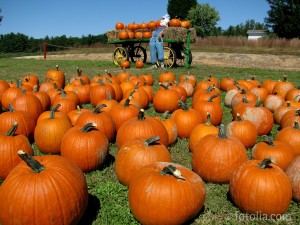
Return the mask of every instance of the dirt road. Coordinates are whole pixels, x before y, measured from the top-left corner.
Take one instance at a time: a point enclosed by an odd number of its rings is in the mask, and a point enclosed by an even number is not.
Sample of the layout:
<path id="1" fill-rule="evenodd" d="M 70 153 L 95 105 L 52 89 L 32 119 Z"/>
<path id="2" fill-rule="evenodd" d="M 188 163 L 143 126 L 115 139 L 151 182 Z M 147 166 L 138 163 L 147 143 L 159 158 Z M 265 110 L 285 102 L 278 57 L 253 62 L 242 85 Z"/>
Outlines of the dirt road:
<path id="1" fill-rule="evenodd" d="M 226 53 L 197 52 L 192 52 L 193 56 L 193 60 L 192 64 L 212 65 L 214 66 L 227 67 L 250 68 L 259 68 L 277 70 L 300 71 L 300 56 L 282 55 L 256 54 L 248 54 Z M 112 53 L 90 53 L 88 54 L 74 54 L 52 55 L 48 55 L 46 60 L 87 60 L 108 61 L 112 61 Z M 44 56 L 28 56 L 22 58 L 29 58 L 42 59 Z M 148 55 L 148 59 L 150 58 Z"/>

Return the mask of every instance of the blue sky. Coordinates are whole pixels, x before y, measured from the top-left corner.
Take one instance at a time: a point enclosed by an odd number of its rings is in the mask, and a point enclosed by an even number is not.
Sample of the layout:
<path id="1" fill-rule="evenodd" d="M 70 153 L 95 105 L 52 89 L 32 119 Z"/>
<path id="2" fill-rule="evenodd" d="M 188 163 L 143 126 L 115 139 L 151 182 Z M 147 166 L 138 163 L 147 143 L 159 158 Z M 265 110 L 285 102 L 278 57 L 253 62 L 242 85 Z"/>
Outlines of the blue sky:
<path id="1" fill-rule="evenodd" d="M 120 21 L 126 24 L 133 22 L 140 23 L 158 19 L 167 12 L 167 8 L 168 0 L 154 0 L 150 1 L 132 0 L 128 1 L 120 0 L 100 1 L 102 0 L 47 0 L 0 0 L 0 7 L 2 10 L 1 14 L 4 18 L 0 26 L 0 34 L 17 33 L 21 33 L 33 38 L 43 38 L 47 36 L 52 37 L 64 35 L 68 37 L 77 37 L 103 34 L 110 30 L 114 29 L 115 23 Z M 219 26 L 226 30 L 231 25 L 235 26 L 239 24 L 244 23 L 248 20 L 253 19 L 257 22 L 263 23 L 269 9 L 269 4 L 264 0 L 198 0 L 198 3 L 203 4 L 207 3 L 218 11 L 220 16 Z"/>

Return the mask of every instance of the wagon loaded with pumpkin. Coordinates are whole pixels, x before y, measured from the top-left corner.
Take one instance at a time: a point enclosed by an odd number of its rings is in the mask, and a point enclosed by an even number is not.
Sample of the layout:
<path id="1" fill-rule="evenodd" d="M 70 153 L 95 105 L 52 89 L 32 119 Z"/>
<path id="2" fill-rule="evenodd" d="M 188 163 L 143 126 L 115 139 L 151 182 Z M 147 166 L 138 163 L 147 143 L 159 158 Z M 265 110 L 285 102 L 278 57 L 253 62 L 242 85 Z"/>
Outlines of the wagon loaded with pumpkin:
<path id="1" fill-rule="evenodd" d="M 140 23 L 131 23 L 127 25 L 121 22 L 117 22 L 115 26 L 116 29 L 107 32 L 108 44 L 114 44 L 116 47 L 113 52 L 113 61 L 115 65 L 120 66 L 122 61 L 128 61 L 135 62 L 140 60 L 145 64 L 147 60 L 147 54 L 146 50 L 154 29 L 159 21 L 150 20 L 147 24 L 146 22 Z M 192 55 L 190 47 L 190 43 L 195 42 L 196 40 L 196 33 L 195 29 L 190 27 L 190 21 L 174 18 L 169 21 L 169 27 L 164 30 L 164 63 L 166 67 L 184 66 L 189 68 L 192 62 Z"/>

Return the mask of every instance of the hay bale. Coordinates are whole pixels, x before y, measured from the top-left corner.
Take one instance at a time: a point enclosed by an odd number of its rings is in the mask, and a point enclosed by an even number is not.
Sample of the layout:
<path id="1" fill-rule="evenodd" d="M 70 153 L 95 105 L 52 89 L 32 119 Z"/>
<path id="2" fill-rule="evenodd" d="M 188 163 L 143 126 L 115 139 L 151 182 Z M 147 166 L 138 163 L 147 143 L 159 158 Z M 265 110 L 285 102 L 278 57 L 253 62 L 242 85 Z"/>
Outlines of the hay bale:
<path id="1" fill-rule="evenodd" d="M 117 30 L 110 30 L 112 31 L 107 31 L 107 33 L 106 33 L 108 41 L 112 41 L 119 40 L 119 35 L 118 37 L 119 31 Z"/>
<path id="2" fill-rule="evenodd" d="M 187 34 L 188 36 L 188 31 L 192 32 L 191 33 L 190 40 L 191 44 L 192 42 L 196 42 L 196 30 L 193 28 L 188 29 L 181 27 L 169 27 L 164 30 L 164 38 L 166 39 L 177 40 L 182 42 L 186 42 Z"/>

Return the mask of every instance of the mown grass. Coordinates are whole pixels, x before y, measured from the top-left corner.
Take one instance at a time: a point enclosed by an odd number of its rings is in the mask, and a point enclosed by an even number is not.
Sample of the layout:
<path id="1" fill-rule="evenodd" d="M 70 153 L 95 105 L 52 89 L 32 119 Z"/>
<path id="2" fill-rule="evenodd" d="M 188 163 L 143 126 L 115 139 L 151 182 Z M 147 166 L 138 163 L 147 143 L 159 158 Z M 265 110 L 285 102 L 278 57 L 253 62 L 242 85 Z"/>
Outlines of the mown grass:
<path id="1" fill-rule="evenodd" d="M 114 170 L 114 160 L 118 150 L 115 144 L 111 142 L 110 147 L 110 154 L 105 164 L 97 170 L 86 174 L 87 185 L 89 192 L 89 203 L 88 208 L 80 223 L 82 225 L 95 224 L 93 225 L 106 224 L 139 224 L 130 211 L 127 198 L 127 188 L 119 183 Z M 187 224 L 300 224 L 300 205 L 292 201 L 288 210 L 283 218 L 277 221 L 269 219 L 256 217 L 252 217 L 239 211 L 232 202 L 228 194 L 229 184 L 218 184 L 206 183 L 206 188 L 207 194 L 204 208 L 199 215 Z M 114 66 L 112 62 L 84 61 L 66 61 L 62 60 L 58 61 L 18 59 L 13 59 L 7 58 L 0 61 L 0 74 L 1 79 L 9 81 L 19 79 L 23 76 L 32 73 L 36 74 L 43 83 L 46 72 L 57 64 L 61 70 L 65 72 L 67 82 L 76 71 L 77 66 L 83 70 L 83 73 L 92 77 L 98 74 L 103 74 L 107 68 L 113 74 L 115 75 L 122 70 Z M 286 74 L 289 81 L 293 82 L 295 86 L 300 84 L 300 77 L 299 72 L 255 69 L 226 68 L 192 64 L 189 70 L 190 74 L 194 74 L 199 81 L 209 76 L 213 76 L 220 79 L 227 75 L 237 79 L 246 79 L 253 75 L 261 82 L 267 79 L 279 80 Z M 178 163 L 191 169 L 191 154 L 188 148 L 188 139 L 179 139 L 174 145 L 169 147 L 173 162 Z M 147 65 L 142 69 L 131 68 L 129 71 L 132 75 L 151 74 L 156 78 L 163 71 L 159 70 L 149 70 Z M 232 121 L 231 110 L 223 105 L 224 114 L 222 123 L 226 125 Z M 174 72 L 177 77 L 188 72 L 187 68 L 171 68 L 170 71 Z M 146 111 L 146 115 L 155 116 L 157 114 L 150 103 L 150 107 Z M 272 133 L 273 138 L 277 134 L 278 130 L 278 126 L 274 126 Z M 34 143 L 32 144 L 36 154 L 41 154 Z M 157 91 L 157 78 L 153 88 Z M 251 149 L 247 149 L 249 156 L 251 155 Z M 188 100 L 189 107 L 191 103 L 191 99 Z M 221 93 L 224 99 L 225 93 Z M 83 107 L 91 107 L 89 104 Z"/>

